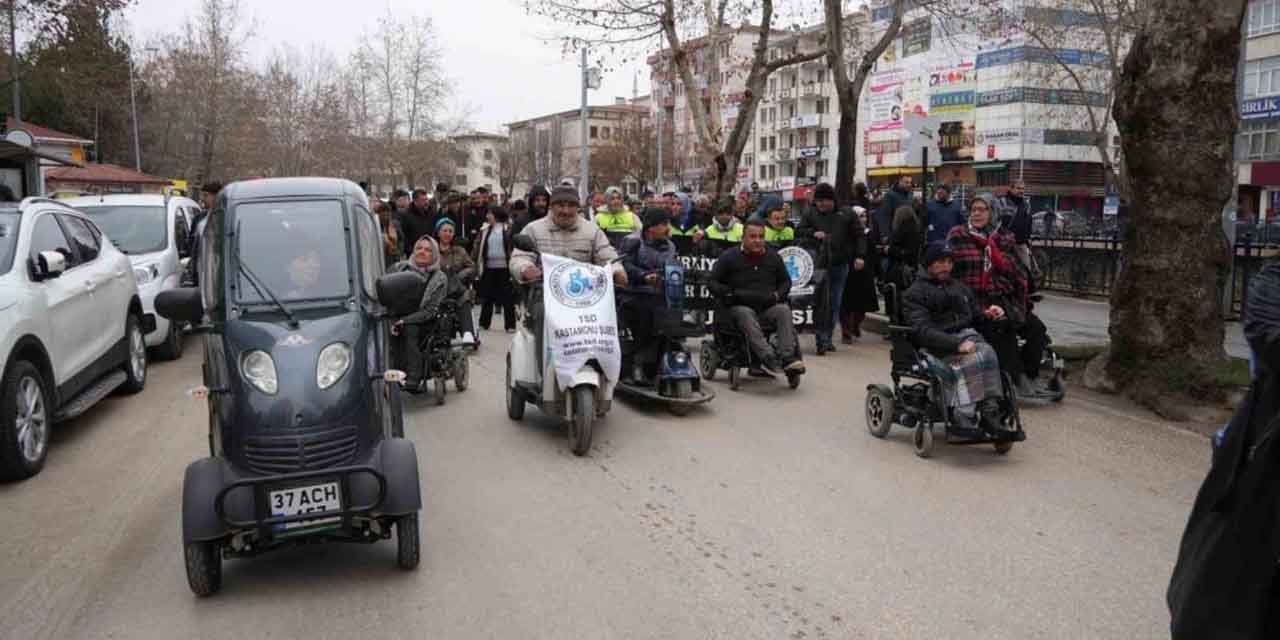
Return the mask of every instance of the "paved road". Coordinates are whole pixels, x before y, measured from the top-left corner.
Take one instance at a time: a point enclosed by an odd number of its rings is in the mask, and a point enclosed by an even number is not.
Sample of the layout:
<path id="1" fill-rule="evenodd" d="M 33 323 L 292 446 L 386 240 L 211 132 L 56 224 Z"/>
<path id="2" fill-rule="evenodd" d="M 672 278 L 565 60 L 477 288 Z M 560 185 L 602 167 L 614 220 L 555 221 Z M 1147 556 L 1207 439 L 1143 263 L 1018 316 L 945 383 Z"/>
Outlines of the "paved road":
<path id="1" fill-rule="evenodd" d="M 492 334 L 473 367 L 473 388 L 440 407 L 411 403 L 407 429 L 422 457 L 425 510 L 422 566 L 409 574 L 394 568 L 395 545 L 309 547 L 226 564 L 222 593 L 198 600 L 187 589 L 180 550 L 179 515 L 182 469 L 205 448 L 205 410 L 183 394 L 200 376 L 197 357 L 155 366 L 142 396 L 111 400 L 57 433 L 46 471 L 32 481 L 0 487 L 0 637 L 9 638 L 689 638 L 1167 638 L 1162 597 L 1182 525 L 1208 458 L 1207 441 L 1131 408 L 1075 392 L 1061 407 L 1025 412 L 1030 440 L 1002 459 L 987 448 L 943 448 L 932 461 L 915 459 L 904 431 L 879 442 L 865 433 L 861 405 L 865 384 L 887 377 L 887 347 L 877 338 L 810 363 L 811 373 L 796 392 L 780 384 L 752 383 L 736 394 L 719 382 L 713 407 L 682 419 L 617 402 L 587 459 L 569 455 L 561 429 L 532 409 L 520 425 L 506 419 L 500 394 L 503 335 Z"/>

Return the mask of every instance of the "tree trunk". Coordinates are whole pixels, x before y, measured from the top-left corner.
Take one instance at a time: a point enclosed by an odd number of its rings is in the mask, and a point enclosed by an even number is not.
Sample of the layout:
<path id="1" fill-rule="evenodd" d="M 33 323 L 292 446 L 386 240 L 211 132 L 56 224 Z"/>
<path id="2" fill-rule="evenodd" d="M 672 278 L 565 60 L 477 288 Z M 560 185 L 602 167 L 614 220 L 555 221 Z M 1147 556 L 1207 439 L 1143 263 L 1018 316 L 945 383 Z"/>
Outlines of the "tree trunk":
<path id="1" fill-rule="evenodd" d="M 1233 141 L 1238 124 L 1235 102 L 1240 30 L 1247 0 L 1224 0 L 1212 3 L 1189 0 L 1153 0 L 1149 19 L 1133 42 L 1117 87 L 1114 116 L 1121 134 L 1131 198 L 1123 249 L 1124 264 L 1111 295 L 1110 350 L 1105 359 L 1108 377 L 1149 405 L 1166 392 L 1212 398 L 1221 391 L 1215 376 L 1225 361 L 1223 322 L 1218 304 L 1219 275 L 1231 259 L 1219 218 L 1234 186 Z"/>

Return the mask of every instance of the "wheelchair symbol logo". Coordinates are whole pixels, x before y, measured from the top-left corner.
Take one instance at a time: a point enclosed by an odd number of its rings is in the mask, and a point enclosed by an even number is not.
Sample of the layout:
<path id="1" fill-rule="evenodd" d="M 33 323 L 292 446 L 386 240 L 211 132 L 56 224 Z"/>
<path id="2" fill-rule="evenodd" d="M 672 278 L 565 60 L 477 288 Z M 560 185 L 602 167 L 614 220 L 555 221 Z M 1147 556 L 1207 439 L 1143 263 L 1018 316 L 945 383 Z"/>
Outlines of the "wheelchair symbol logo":
<path id="1" fill-rule="evenodd" d="M 558 265 L 550 275 L 550 284 L 551 294 L 558 303 L 569 308 L 579 309 L 591 307 L 601 300 L 607 292 L 608 282 L 603 269 L 589 269 L 580 264 L 567 263 Z"/>
<path id="2" fill-rule="evenodd" d="M 792 281 L 793 287 L 803 287 L 808 284 L 813 275 L 814 263 L 812 256 L 806 251 L 799 247 L 792 246 L 781 249 L 778 254 L 782 259 Z"/>

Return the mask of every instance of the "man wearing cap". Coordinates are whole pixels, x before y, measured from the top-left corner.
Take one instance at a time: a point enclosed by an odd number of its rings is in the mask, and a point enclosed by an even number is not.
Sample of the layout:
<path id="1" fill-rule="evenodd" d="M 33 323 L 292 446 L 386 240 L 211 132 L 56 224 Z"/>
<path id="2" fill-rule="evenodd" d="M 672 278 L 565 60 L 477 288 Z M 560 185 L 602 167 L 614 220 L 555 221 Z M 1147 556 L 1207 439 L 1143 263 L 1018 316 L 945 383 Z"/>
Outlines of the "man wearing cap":
<path id="1" fill-rule="evenodd" d="M 529 223 L 520 234 L 531 237 L 540 253 L 568 258 L 600 266 L 607 266 L 618 254 L 599 227 L 593 223 L 582 219 L 578 214 L 578 194 L 572 187 L 557 187 L 551 196 L 551 215 Z M 510 261 L 510 270 L 521 282 L 530 282 L 540 277 L 541 271 L 536 263 L 534 254 L 515 248 Z M 627 276 L 621 265 L 613 264 L 614 281 L 620 286 L 626 286 Z"/>
<path id="2" fill-rule="evenodd" d="M 961 429 L 981 428 L 990 432 L 1004 429 L 999 402 L 1002 390 L 1000 368 L 996 352 L 973 326 L 984 319 L 997 320 L 1005 316 L 1005 311 L 997 305 L 981 307 L 968 287 L 951 277 L 953 262 L 952 249 L 943 241 L 929 244 L 925 254 L 925 274 L 915 280 L 902 297 L 902 318 L 913 331 L 914 342 L 929 353 L 931 367 L 942 381 L 948 406 L 952 408 L 954 424 Z"/>
<path id="3" fill-rule="evenodd" d="M 814 209 L 804 215 L 794 234 L 799 240 L 818 244 L 818 263 L 814 266 L 828 270 L 824 285 L 828 287 L 827 295 L 822 297 L 827 303 L 821 310 L 822 316 L 815 320 L 815 339 L 818 356 L 835 350 L 833 339 L 834 328 L 839 316 L 850 268 L 860 271 L 866 267 L 864 259 L 867 253 L 865 233 L 858 217 L 836 208 L 836 192 L 829 183 L 820 183 L 814 190 Z"/>
<path id="4" fill-rule="evenodd" d="M 641 229 L 640 222 L 632 211 L 624 204 L 622 190 L 615 186 L 607 188 L 604 195 L 606 206 L 596 209 L 594 221 L 599 228 L 606 233 L 622 233 L 629 234 Z"/>
<path id="5" fill-rule="evenodd" d="M 773 376 L 783 372 L 803 373 L 804 366 L 797 349 L 796 332 L 787 300 L 791 287 L 791 278 L 781 257 L 764 242 L 764 223 L 751 219 L 745 224 L 741 246 L 729 249 L 719 256 L 712 270 L 708 287 L 715 296 L 723 302 L 729 316 L 745 336 L 752 351 L 759 359 L 763 370 Z M 771 345 L 765 334 L 765 328 L 772 328 L 777 334 L 777 350 Z"/>
<path id="6" fill-rule="evenodd" d="M 643 229 L 627 236 L 622 245 L 622 264 L 631 284 L 627 290 L 620 293 L 622 320 L 631 333 L 631 343 L 637 347 L 634 354 L 623 353 L 630 367 L 624 367 L 623 372 L 630 372 L 634 382 L 645 383 L 655 373 L 658 358 L 657 343 L 653 339 L 654 310 L 665 307 L 663 284 L 661 280 L 666 266 L 679 262 L 676 248 L 670 237 L 670 214 L 660 207 L 650 207 L 644 211 Z"/>

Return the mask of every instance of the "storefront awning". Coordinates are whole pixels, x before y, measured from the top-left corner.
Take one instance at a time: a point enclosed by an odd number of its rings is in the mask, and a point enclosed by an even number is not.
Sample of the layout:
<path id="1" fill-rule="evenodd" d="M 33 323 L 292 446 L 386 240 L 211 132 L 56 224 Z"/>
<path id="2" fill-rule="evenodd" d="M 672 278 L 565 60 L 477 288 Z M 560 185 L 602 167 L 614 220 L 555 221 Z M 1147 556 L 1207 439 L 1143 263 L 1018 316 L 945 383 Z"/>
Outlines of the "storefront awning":
<path id="1" fill-rule="evenodd" d="M 987 171 L 1002 170 L 1008 167 L 1008 163 L 983 163 L 979 164 L 974 164 L 973 167 L 975 171 Z"/>
<path id="2" fill-rule="evenodd" d="M 871 177 L 879 177 L 901 175 L 918 175 L 922 172 L 920 167 L 883 167 L 867 170 L 867 175 Z"/>

